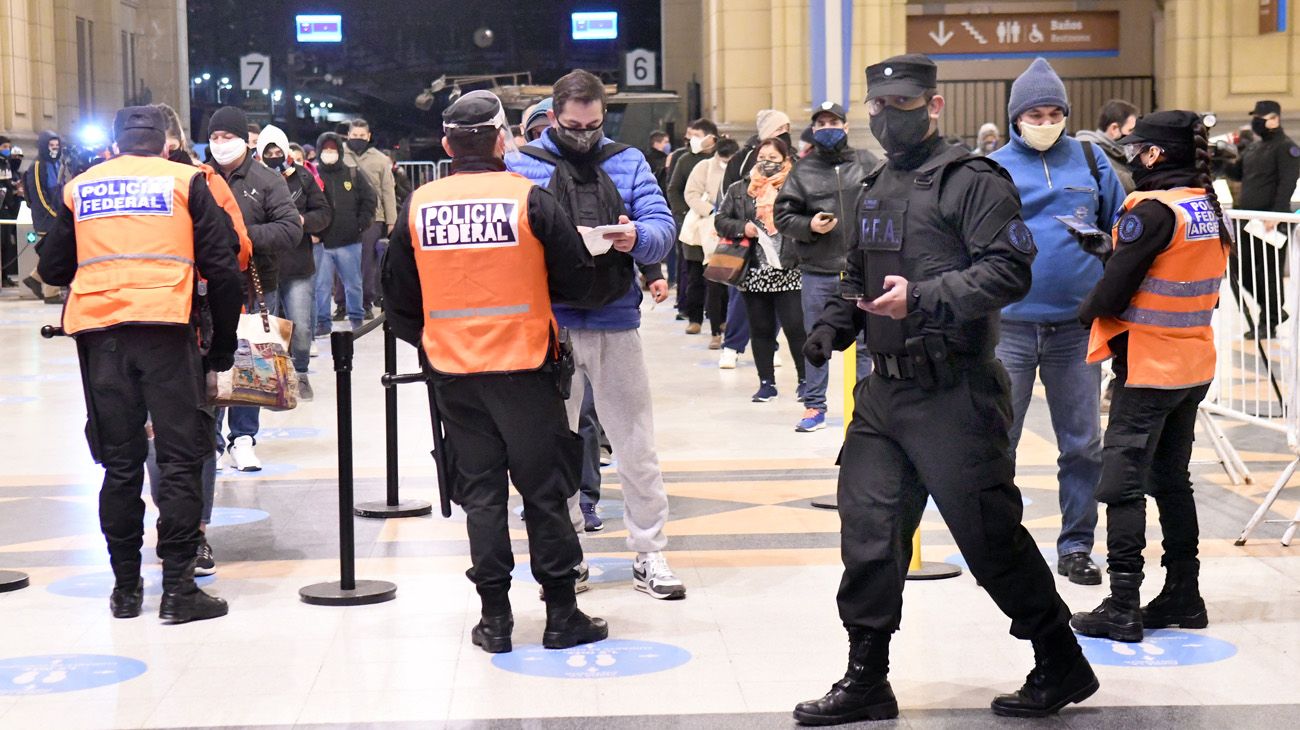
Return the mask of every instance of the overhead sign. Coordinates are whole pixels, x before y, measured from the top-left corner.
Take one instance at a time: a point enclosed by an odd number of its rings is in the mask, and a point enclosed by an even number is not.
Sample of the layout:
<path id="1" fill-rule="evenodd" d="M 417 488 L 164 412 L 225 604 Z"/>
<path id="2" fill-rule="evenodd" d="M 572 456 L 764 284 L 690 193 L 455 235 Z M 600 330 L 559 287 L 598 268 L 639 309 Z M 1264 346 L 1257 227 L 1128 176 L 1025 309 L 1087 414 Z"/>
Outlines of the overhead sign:
<path id="1" fill-rule="evenodd" d="M 643 49 L 637 49 L 628 52 L 625 56 L 624 86 L 628 88 L 657 88 L 656 53 Z"/>
<path id="2" fill-rule="evenodd" d="M 575 12 L 571 13 L 572 40 L 613 40 L 618 38 L 618 13 L 614 11 L 603 11 L 601 12 Z"/>
<path id="3" fill-rule="evenodd" d="M 1288 10 L 1288 0 L 1259 0 L 1259 24 L 1258 33 L 1263 34 L 1281 32 L 1286 30 Z"/>
<path id="4" fill-rule="evenodd" d="M 297 42 L 316 43 L 337 43 L 342 41 L 341 15 L 296 15 L 296 38 Z"/>
<path id="5" fill-rule="evenodd" d="M 1035 13 L 908 16 L 907 21 L 907 51 L 927 54 L 936 60 L 961 60 L 1048 57 L 1114 57 L 1119 55 L 1120 15 L 1118 11 Z"/>
<path id="6" fill-rule="evenodd" d="M 241 82 L 240 87 L 243 91 L 269 90 L 271 86 L 270 77 L 271 73 L 270 58 L 264 54 L 252 53 L 240 57 Z"/>

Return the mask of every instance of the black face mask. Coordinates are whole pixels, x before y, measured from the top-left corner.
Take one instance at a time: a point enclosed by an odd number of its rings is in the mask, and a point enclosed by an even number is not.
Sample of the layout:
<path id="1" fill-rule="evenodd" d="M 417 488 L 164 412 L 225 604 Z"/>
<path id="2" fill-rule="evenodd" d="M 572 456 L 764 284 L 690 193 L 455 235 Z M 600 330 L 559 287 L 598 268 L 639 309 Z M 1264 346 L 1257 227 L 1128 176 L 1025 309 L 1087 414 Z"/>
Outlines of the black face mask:
<path id="1" fill-rule="evenodd" d="M 369 144 L 369 140 L 359 139 L 348 139 L 346 142 L 347 147 L 355 154 L 359 155 L 365 152 Z"/>
<path id="2" fill-rule="evenodd" d="M 1251 121 L 1251 130 L 1258 136 L 1263 137 L 1274 131 L 1268 128 L 1266 120 L 1261 117 L 1254 117 Z"/>
<path id="3" fill-rule="evenodd" d="M 264 154 L 262 162 L 268 167 L 278 172 L 283 172 L 286 167 L 286 157 L 282 156 L 265 156 Z"/>
<path id="4" fill-rule="evenodd" d="M 775 138 L 782 140 L 786 145 L 788 149 L 793 149 L 793 146 L 791 136 L 789 132 L 779 134 Z"/>
<path id="5" fill-rule="evenodd" d="M 881 113 L 870 118 L 870 129 L 888 155 L 893 156 L 903 154 L 915 148 L 923 142 L 929 133 L 930 125 L 928 105 L 914 110 L 903 110 L 887 106 Z"/>

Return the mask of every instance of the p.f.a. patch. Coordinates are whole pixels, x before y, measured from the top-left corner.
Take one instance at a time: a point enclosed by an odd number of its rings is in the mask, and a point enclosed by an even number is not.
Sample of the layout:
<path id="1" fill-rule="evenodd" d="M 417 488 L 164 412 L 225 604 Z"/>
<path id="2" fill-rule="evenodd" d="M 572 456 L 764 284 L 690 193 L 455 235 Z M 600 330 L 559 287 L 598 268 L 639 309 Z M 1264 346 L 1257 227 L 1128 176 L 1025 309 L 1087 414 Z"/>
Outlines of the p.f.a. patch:
<path id="1" fill-rule="evenodd" d="M 1176 203 L 1184 215 L 1186 223 L 1185 236 L 1186 240 L 1207 240 L 1218 239 L 1220 234 L 1219 221 L 1209 200 L 1205 197 L 1198 197 Z"/>
<path id="2" fill-rule="evenodd" d="M 75 218 L 77 222 L 103 217 L 133 215 L 152 215 L 173 216 L 173 200 L 174 178 L 167 176 L 131 176 L 88 181 L 77 184 L 74 195 Z"/>
<path id="3" fill-rule="evenodd" d="M 431 203 L 421 206 L 418 212 L 420 248 L 427 251 L 518 246 L 518 211 L 519 201 L 511 199 L 475 199 Z"/>

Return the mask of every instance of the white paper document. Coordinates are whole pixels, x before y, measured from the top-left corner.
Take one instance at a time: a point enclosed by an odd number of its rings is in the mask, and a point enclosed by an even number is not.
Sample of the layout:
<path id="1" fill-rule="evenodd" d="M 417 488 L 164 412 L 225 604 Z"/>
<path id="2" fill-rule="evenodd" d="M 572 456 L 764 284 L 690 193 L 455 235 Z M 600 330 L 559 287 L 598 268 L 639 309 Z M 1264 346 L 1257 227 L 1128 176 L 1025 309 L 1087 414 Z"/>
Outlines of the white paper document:
<path id="1" fill-rule="evenodd" d="M 1272 231 L 1267 230 L 1263 221 L 1258 219 L 1253 219 L 1244 228 L 1245 233 L 1262 240 L 1268 244 L 1276 248 L 1281 248 L 1287 243 L 1287 236 L 1280 226 Z"/>
<path id="2" fill-rule="evenodd" d="M 635 224 L 629 223 L 627 224 L 617 224 L 600 226 L 593 228 L 582 226 L 577 227 L 589 252 L 594 256 L 605 254 L 612 248 L 612 241 L 604 237 L 608 234 L 635 232 Z"/>

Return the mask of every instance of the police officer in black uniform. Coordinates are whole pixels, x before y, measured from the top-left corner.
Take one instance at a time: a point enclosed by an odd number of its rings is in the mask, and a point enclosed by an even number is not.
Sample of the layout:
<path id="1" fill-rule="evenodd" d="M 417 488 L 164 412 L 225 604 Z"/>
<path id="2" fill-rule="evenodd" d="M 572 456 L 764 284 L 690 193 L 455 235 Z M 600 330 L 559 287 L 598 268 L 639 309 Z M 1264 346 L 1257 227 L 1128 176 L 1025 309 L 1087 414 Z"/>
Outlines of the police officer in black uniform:
<path id="1" fill-rule="evenodd" d="M 826 361 L 833 349 L 845 349 L 864 328 L 875 366 L 873 375 L 857 383 L 854 412 L 842 452 L 838 492 L 844 572 L 838 594 L 839 611 L 850 638 L 849 671 L 823 698 L 799 704 L 793 714 L 800 723 L 819 725 L 895 717 L 899 710 L 887 678 L 889 640 L 900 624 L 902 590 L 927 493 L 932 496 L 976 578 L 1012 622 L 1011 634 L 1033 642 L 1037 662 L 1020 691 L 993 699 L 992 708 L 999 716 L 1045 716 L 1094 694 L 1099 684 L 1067 624 L 1069 615 L 1034 540 L 1021 523 L 1023 509 L 1008 445 L 1011 407 L 1007 374 L 994 357 L 1000 309 L 1028 293 L 1035 248 L 1031 233 L 1021 219 L 1018 192 L 1009 175 L 995 163 L 944 142 L 936 124 L 945 104 L 936 92 L 937 68 L 926 56 L 909 53 L 867 68 L 871 130 L 889 155 L 868 177 L 857 206 L 856 245 L 849 257 L 840 299 L 829 302 L 804 351 L 813 364 Z"/>
<path id="2" fill-rule="evenodd" d="M 452 176 L 426 184 L 409 196 L 393 232 L 383 266 L 386 315 L 396 335 L 420 348 L 423 362 L 434 371 L 433 386 L 445 433 L 451 498 L 465 509 L 472 567 L 468 573 L 482 601 L 482 619 L 471 631 L 472 642 L 491 654 L 512 651 L 513 616 L 508 594 L 514 562 L 507 522 L 508 486 L 512 483 L 525 501 L 532 573 L 543 588 L 547 614 L 543 646 L 558 649 L 603 640 L 609 635 L 606 622 L 577 610 L 574 567 L 582 561 L 581 548 L 568 516 L 567 499 L 577 493 L 582 441 L 569 427 L 564 404 L 573 361 L 562 352 L 550 304 L 555 301 L 575 301 L 587 296 L 594 278 L 594 263 L 573 223 L 550 192 L 505 169 L 505 118 L 499 98 L 485 90 L 465 94 L 444 112 L 444 148 L 452 157 Z M 438 226 L 438 210 L 485 208 L 512 210 L 496 242 L 466 238 L 448 243 L 443 234 L 473 228 L 468 211 L 465 225 Z"/>
<path id="3" fill-rule="evenodd" d="M 1291 200 L 1300 172 L 1300 148 L 1282 129 L 1281 108 L 1276 101 L 1262 100 L 1257 102 L 1251 112 L 1251 130 L 1260 138 L 1244 150 L 1240 159 L 1227 167 L 1227 176 L 1241 181 L 1240 199 L 1235 201 L 1234 207 L 1241 209 L 1285 213 L 1293 212 Z M 1246 335 L 1246 339 L 1271 339 L 1275 334 L 1276 326 L 1289 317 L 1281 308 L 1282 300 L 1281 276 L 1286 256 L 1286 245 L 1276 247 L 1254 236 L 1247 236 L 1245 251 L 1229 259 L 1231 268 L 1230 283 L 1238 300 L 1242 287 L 1254 299 L 1260 309 L 1254 331 Z M 1264 224 L 1271 229 L 1274 224 Z"/>

